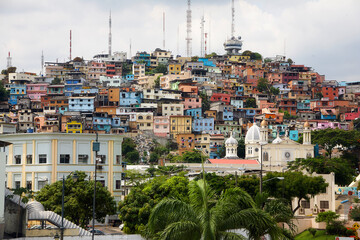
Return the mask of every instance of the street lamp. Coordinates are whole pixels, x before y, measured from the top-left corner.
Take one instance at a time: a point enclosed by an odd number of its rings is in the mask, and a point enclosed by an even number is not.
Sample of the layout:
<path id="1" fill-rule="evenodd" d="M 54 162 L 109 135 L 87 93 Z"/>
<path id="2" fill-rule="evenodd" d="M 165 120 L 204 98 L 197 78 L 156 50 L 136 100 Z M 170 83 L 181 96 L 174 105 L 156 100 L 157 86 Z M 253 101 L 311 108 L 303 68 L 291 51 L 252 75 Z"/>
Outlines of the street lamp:
<path id="1" fill-rule="evenodd" d="M 96 196 L 96 187 L 97 169 L 97 161 L 98 151 L 100 151 L 100 144 L 98 141 L 98 134 L 96 131 L 96 140 L 97 141 L 93 142 L 92 148 L 93 146 L 93 150 L 95 153 L 95 163 L 94 180 L 94 187 L 93 200 L 93 204 L 92 229 L 92 240 L 94 240 L 95 228 L 95 218 Z"/>
<path id="2" fill-rule="evenodd" d="M 260 143 L 260 155 L 259 159 L 261 159 L 260 162 L 260 193 L 262 193 L 263 175 L 263 157 L 262 146 L 267 144 L 265 143 Z"/>
<path id="3" fill-rule="evenodd" d="M 61 220 L 60 239 L 63 240 L 64 234 L 64 200 L 65 184 L 65 176 L 63 176 L 62 179 L 62 203 Z M 72 172 L 69 174 L 69 178 L 72 174 L 72 178 L 75 183 L 78 179 L 79 178 L 76 172 Z"/>
<path id="4" fill-rule="evenodd" d="M 284 180 L 284 177 L 273 177 L 275 178 L 271 178 L 264 181 L 262 182 L 264 183 L 274 179 L 283 180 Z"/>

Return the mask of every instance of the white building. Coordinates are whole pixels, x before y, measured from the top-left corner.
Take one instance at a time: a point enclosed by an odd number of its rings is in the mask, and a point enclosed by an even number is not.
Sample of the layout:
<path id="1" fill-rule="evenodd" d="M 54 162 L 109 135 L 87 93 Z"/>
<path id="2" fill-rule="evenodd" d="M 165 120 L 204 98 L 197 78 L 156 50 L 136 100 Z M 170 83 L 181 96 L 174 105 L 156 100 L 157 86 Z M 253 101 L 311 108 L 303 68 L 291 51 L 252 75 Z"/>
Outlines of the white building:
<path id="1" fill-rule="evenodd" d="M 261 123 L 261 129 L 255 124 L 249 128 L 245 138 L 245 149 L 246 159 L 257 159 L 261 162 L 263 158 L 263 165 L 278 166 L 287 166 L 288 161 L 293 161 L 297 158 L 305 158 L 314 156 L 314 145 L 311 144 L 311 131 L 309 127 L 309 123 L 307 121 L 304 125 L 303 138 L 303 144 L 298 143 L 290 139 L 286 135 L 282 140 L 279 136 L 271 143 L 268 142 L 268 127 L 267 123 L 264 119 Z M 262 152 L 263 157 L 259 159 L 259 153 Z"/>
<path id="2" fill-rule="evenodd" d="M 93 178 L 95 168 L 94 164 L 95 158 L 95 152 L 92 151 L 92 143 L 96 138 L 95 134 L 76 134 L 54 133 L 35 133 L 31 134 L 14 134 L 0 135 L 0 141 L 7 141 L 13 144 L 5 148 L 6 168 L 6 178 L 5 183 L 8 188 L 13 188 L 24 187 L 34 191 L 38 191 L 47 184 L 53 183 L 68 175 L 73 171 L 84 171 L 89 177 Z M 99 134 L 100 149 L 98 156 L 97 181 L 101 182 L 110 191 L 118 202 L 122 196 L 121 183 L 121 174 L 123 171 L 121 155 L 121 146 L 123 137 L 119 135 Z"/>
<path id="3" fill-rule="evenodd" d="M 124 82 L 121 76 L 116 76 L 110 77 L 104 76 L 100 76 L 99 81 L 103 84 L 105 83 L 107 87 L 120 87 L 121 83 L 123 83 Z"/>
<path id="4" fill-rule="evenodd" d="M 134 76 L 134 80 L 136 80 L 140 77 L 144 77 L 145 75 L 145 64 L 138 63 L 134 63 L 132 66 L 132 72 Z"/>

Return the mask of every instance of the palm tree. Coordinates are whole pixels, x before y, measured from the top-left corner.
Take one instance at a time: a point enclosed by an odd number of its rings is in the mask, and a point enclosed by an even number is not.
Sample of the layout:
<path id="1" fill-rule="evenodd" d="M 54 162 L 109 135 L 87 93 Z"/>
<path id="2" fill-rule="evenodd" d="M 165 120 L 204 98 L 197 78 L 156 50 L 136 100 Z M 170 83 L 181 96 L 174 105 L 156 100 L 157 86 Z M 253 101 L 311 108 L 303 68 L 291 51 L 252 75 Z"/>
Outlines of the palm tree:
<path id="1" fill-rule="evenodd" d="M 164 199 L 154 207 L 150 216 L 147 228 L 146 237 L 153 239 L 163 239 L 180 240 L 184 239 L 195 240 L 213 240 L 217 239 L 228 240 L 245 239 L 245 237 L 236 233 L 231 230 L 240 229 L 246 230 L 250 239 L 258 240 L 262 235 L 269 234 L 274 239 L 282 239 L 283 237 L 281 230 L 271 216 L 261 209 L 257 208 L 255 203 L 249 194 L 239 188 L 227 189 L 216 201 L 214 191 L 208 187 L 206 181 L 201 180 L 189 182 L 189 203 L 176 199 Z"/>

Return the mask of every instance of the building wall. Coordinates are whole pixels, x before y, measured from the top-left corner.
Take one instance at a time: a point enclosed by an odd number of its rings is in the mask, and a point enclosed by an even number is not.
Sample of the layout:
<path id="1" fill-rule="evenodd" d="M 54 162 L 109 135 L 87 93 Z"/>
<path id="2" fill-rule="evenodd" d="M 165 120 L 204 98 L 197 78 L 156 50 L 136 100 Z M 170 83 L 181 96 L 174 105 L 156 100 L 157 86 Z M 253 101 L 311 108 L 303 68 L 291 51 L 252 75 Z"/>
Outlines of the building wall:
<path id="1" fill-rule="evenodd" d="M 83 134 L 43 133 L 36 133 L 32 134 L 11 134 L 4 136 L 0 136 L 0 140 L 6 140 L 14 144 L 6 147 L 7 162 L 6 167 L 7 179 L 6 183 L 8 188 L 15 188 L 16 186 L 27 187 L 31 186 L 32 191 L 37 191 L 46 184 L 50 184 L 61 179 L 64 175 L 66 176 L 75 170 L 84 171 L 91 177 L 94 175 L 94 166 L 95 156 L 92 150 L 92 143 L 96 138 L 95 134 Z M 98 155 L 104 155 L 106 159 L 104 164 L 100 164 L 102 169 L 98 169 L 98 180 L 105 182 L 105 185 L 118 202 L 121 196 L 121 189 L 116 189 L 116 181 L 121 181 L 121 173 L 123 170 L 121 163 L 121 144 L 124 137 L 117 135 L 99 134 L 100 150 Z M 86 161 L 80 162 L 82 156 L 78 155 L 87 155 Z M 46 156 L 46 162 L 42 162 L 44 155 Z M 20 157 L 20 162 L 16 162 L 16 157 Z M 64 155 L 68 155 L 67 160 Z"/>
<path id="2" fill-rule="evenodd" d="M 177 134 L 190 133 L 192 132 L 192 117 L 190 116 L 170 116 L 170 134 L 171 134 L 173 138 L 175 138 Z"/>
<path id="3" fill-rule="evenodd" d="M 182 104 L 162 104 L 162 116 L 167 116 L 176 115 L 174 116 L 183 115 L 184 113 L 184 105 Z"/>

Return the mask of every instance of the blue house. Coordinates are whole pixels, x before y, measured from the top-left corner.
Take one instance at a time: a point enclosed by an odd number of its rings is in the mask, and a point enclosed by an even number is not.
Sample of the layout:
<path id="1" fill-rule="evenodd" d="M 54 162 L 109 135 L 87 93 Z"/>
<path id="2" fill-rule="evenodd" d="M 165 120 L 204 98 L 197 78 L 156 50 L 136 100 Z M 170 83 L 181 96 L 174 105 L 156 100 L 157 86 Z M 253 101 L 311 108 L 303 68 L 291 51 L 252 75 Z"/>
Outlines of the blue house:
<path id="1" fill-rule="evenodd" d="M 134 58 L 134 62 L 137 63 L 145 63 L 146 66 L 150 66 L 151 62 L 151 57 L 149 53 L 145 52 L 138 52 Z"/>
<path id="2" fill-rule="evenodd" d="M 214 118 L 201 118 L 199 119 L 194 119 L 192 125 L 193 131 L 197 132 L 208 131 L 213 131 L 214 129 Z"/>
<path id="3" fill-rule="evenodd" d="M 310 100 L 302 100 L 298 102 L 297 103 L 297 110 L 302 111 L 306 110 L 310 110 Z"/>
<path id="4" fill-rule="evenodd" d="M 94 112 L 94 101 L 95 97 L 79 96 L 81 97 L 70 97 L 69 100 L 69 111 L 86 112 Z"/>
<path id="5" fill-rule="evenodd" d="M 216 67 L 216 63 L 215 65 L 214 62 L 211 60 L 207 58 L 199 58 L 198 60 L 199 62 L 203 62 L 204 66 L 205 68 L 205 66 L 208 67 Z"/>
<path id="6" fill-rule="evenodd" d="M 106 131 L 104 132 L 109 133 L 111 129 L 112 124 L 111 126 L 112 121 L 110 117 L 104 116 L 94 116 L 93 119 L 93 129 L 99 131 Z"/>
<path id="7" fill-rule="evenodd" d="M 195 119 L 198 119 L 202 117 L 202 108 L 192 108 L 194 109 L 189 109 L 185 110 L 185 115 L 188 116 L 192 116 L 194 120 Z"/>
<path id="8" fill-rule="evenodd" d="M 298 141 L 299 137 L 299 133 L 298 130 L 290 130 L 289 133 L 289 138 L 294 141 Z"/>
<path id="9" fill-rule="evenodd" d="M 134 104 L 140 104 L 142 100 L 142 92 L 128 92 L 122 91 L 121 93 L 120 91 L 119 105 L 122 106 L 130 106 Z"/>
<path id="10" fill-rule="evenodd" d="M 74 89 L 73 93 L 76 94 L 96 94 L 100 91 L 98 90 L 100 89 L 94 88 L 90 89 Z"/>
<path id="11" fill-rule="evenodd" d="M 321 109 L 321 119 L 326 120 L 336 120 L 336 118 L 335 109 Z"/>
<path id="12" fill-rule="evenodd" d="M 8 101 L 10 105 L 16 105 L 19 97 L 22 97 L 26 95 L 26 85 L 12 84 L 10 86 L 10 96 L 9 101 Z"/>
<path id="13" fill-rule="evenodd" d="M 235 86 L 235 95 L 238 96 L 243 96 L 244 89 L 243 86 Z"/>
<path id="14" fill-rule="evenodd" d="M 134 75 L 133 74 L 130 74 L 126 75 L 125 79 L 128 81 L 133 81 L 134 79 Z"/>
<path id="15" fill-rule="evenodd" d="M 225 111 L 222 113 L 223 119 L 221 120 L 228 121 L 232 121 L 233 119 L 233 112 Z"/>
<path id="16" fill-rule="evenodd" d="M 74 91 L 82 89 L 83 85 L 83 79 L 67 79 L 65 82 L 65 96 L 71 96 Z"/>

